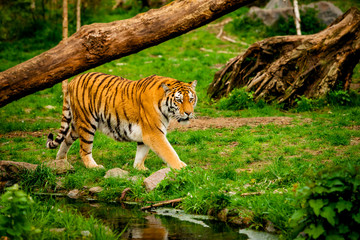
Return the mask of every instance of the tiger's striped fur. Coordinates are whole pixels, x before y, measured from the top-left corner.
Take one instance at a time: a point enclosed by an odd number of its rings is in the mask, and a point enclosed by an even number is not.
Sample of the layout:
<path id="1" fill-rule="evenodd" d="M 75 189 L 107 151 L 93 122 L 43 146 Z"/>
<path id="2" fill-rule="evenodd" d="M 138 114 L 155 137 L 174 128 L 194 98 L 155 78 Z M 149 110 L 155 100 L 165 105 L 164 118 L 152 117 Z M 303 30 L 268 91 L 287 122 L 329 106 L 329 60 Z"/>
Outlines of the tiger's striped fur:
<path id="1" fill-rule="evenodd" d="M 194 115 L 194 108 L 197 102 L 197 98 L 195 90 L 196 80 L 191 83 L 186 83 L 170 78 L 155 75 L 136 81 L 132 81 L 116 76 L 99 73 L 86 73 L 75 78 L 68 84 L 68 94 L 64 97 L 63 112 L 60 131 L 55 140 L 50 132 L 46 146 L 52 149 L 60 146 L 56 159 L 66 159 L 69 148 L 76 139 L 80 138 L 80 155 L 86 167 L 103 167 L 95 162 L 92 156 L 93 143 L 95 131 L 98 129 L 118 141 L 132 141 L 137 142 L 137 150 L 134 163 L 135 168 L 145 170 L 144 162 L 150 148 L 171 167 L 175 169 L 179 169 L 187 165 L 179 159 L 179 157 L 166 138 L 166 134 L 170 119 L 174 118 L 180 122 L 188 122 Z"/>

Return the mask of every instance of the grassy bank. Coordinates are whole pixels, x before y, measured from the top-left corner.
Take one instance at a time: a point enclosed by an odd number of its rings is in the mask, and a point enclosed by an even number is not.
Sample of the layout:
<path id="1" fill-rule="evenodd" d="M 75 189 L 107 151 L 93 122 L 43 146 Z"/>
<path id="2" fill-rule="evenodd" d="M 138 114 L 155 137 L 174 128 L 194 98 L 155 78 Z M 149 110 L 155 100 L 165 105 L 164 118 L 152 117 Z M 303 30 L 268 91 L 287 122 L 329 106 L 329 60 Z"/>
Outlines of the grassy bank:
<path id="1" fill-rule="evenodd" d="M 21 186 L 29 192 L 63 191 L 101 186 L 105 190 L 97 195 L 98 200 L 111 201 L 118 199 L 124 189 L 129 187 L 133 190 L 128 195 L 128 200 L 144 202 L 180 198 L 186 198 L 179 206 L 189 212 L 217 215 L 223 209 L 228 209 L 232 217 L 245 217 L 253 228 L 263 229 L 269 220 L 285 236 L 289 236 L 292 228 L 289 224 L 289 219 L 297 208 L 294 193 L 310 180 L 316 180 L 318 172 L 336 167 L 343 168 L 360 165 L 360 106 L 353 104 L 342 106 L 336 104 L 307 102 L 310 107 L 296 108 L 286 111 L 275 105 L 255 105 L 243 110 L 222 110 L 206 96 L 206 91 L 216 71 L 231 58 L 244 51 L 251 44 L 263 37 L 251 28 L 241 30 L 235 27 L 238 22 L 234 20 L 225 29 L 232 38 L 237 39 L 236 43 L 216 39 L 219 28 L 203 27 L 177 38 L 127 57 L 103 65 L 91 70 L 116 75 L 135 80 L 154 74 L 171 77 L 188 82 L 196 79 L 198 83 L 197 90 L 199 101 L 196 111 L 196 116 L 213 117 L 290 117 L 290 121 L 283 124 L 274 123 L 245 125 L 237 128 L 226 127 L 184 131 L 175 130 L 168 133 L 168 139 L 182 160 L 188 164 L 188 168 L 173 173 L 152 192 L 146 192 L 141 180 L 166 165 L 151 151 L 145 163 L 149 170 L 145 172 L 134 170 L 132 166 L 136 150 L 136 143 L 119 143 L 98 132 L 95 137 L 93 155 L 98 164 L 104 165 L 106 169 L 86 169 L 81 162 L 79 154 L 79 141 L 75 142 L 68 155 L 68 159 L 75 168 L 75 172 L 66 174 L 58 178 L 44 168 L 22 177 Z M 0 109 L 0 159 L 41 164 L 55 159 L 56 151 L 44 148 L 48 132 L 56 132 L 60 126 L 62 103 L 61 85 L 57 85 L 49 89 L 27 96 Z M 21 45 L 21 41 L 13 44 L 1 43 L 8 49 L 0 54 L 3 70 L 36 55 L 45 49 L 38 47 L 33 51 L 31 46 L 17 50 L 14 46 Z M 39 222 L 38 228 L 52 222 L 54 228 L 61 228 L 72 224 L 61 222 L 61 218 L 69 220 L 74 217 L 74 213 L 62 217 L 54 216 L 54 210 L 38 205 L 32 212 L 34 219 Z M 135 181 L 124 179 L 104 179 L 105 170 L 119 167 L 130 172 L 130 176 L 135 176 L 139 179 Z M 236 20 L 243 15 L 244 9 L 228 15 Z M 359 65 L 355 70 L 353 80 L 360 82 Z M 56 188 L 56 183 L 60 179 L 63 184 L 62 189 Z M 257 195 L 243 197 L 243 193 L 260 193 Z M 349 102 L 356 102 L 358 98 L 355 93 Z M 90 219 L 90 225 L 96 225 L 95 220 Z M 82 231 L 78 230 L 71 230 L 76 234 Z M 113 20 L 114 14 L 108 20 Z"/>

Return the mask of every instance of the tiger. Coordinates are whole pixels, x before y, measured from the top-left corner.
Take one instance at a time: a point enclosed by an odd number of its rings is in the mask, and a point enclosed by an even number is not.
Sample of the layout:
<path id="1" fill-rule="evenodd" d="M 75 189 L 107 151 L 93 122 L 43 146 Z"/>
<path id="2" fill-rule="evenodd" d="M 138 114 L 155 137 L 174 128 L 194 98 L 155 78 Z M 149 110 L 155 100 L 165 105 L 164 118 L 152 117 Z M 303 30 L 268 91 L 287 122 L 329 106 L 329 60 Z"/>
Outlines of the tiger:
<path id="1" fill-rule="evenodd" d="M 188 123 L 190 119 L 194 118 L 194 109 L 198 100 L 195 89 L 197 83 L 196 79 L 189 83 L 182 82 L 172 78 L 154 75 L 135 81 L 130 80 L 117 76 L 94 72 L 90 72 L 78 76 L 71 80 L 68 86 L 68 93 L 64 95 L 61 125 L 59 133 L 55 139 L 52 133 L 49 134 L 46 144 L 47 148 L 54 149 L 61 145 L 55 159 L 67 159 L 67 153 L 73 142 L 79 138 L 80 142 L 80 156 L 86 168 L 105 168 L 101 165 L 98 165 L 93 158 L 92 151 L 95 131 L 99 130 L 117 141 L 138 142 L 133 167 L 140 170 L 148 170 L 143 163 L 150 149 L 154 152 L 170 167 L 174 169 L 180 169 L 186 166 L 171 145 L 166 137 L 168 127 L 171 119 L 175 119 L 181 123 Z"/>

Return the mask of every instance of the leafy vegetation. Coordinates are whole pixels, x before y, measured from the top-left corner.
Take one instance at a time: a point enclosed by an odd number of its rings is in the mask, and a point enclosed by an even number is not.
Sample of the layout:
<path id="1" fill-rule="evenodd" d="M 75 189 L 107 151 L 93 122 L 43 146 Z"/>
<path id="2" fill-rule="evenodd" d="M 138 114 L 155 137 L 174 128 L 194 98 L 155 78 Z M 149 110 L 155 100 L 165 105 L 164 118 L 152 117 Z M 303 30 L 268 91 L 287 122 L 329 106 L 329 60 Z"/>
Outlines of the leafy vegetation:
<path id="1" fill-rule="evenodd" d="M 244 87 L 243 89 L 235 89 L 230 93 L 228 97 L 223 98 L 219 100 L 218 104 L 217 104 L 219 109 L 226 110 L 240 110 L 252 108 L 263 108 L 265 105 L 265 101 L 261 100 L 256 103 L 254 102 L 253 95 L 251 92 L 247 92 Z"/>
<path id="2" fill-rule="evenodd" d="M 20 187 L 16 184 L 9 188 L 8 188 L 6 193 L 1 196 L 1 201 L 2 207 L 0 211 L 0 236 L 8 236 L 14 239 L 21 239 L 29 237 L 36 234 L 40 233 L 40 229 L 36 229 L 31 223 L 28 217 L 31 205 L 34 204 L 33 199 L 23 191 L 18 188 Z"/>
<path id="3" fill-rule="evenodd" d="M 327 95 L 325 99 L 322 98 L 318 99 L 309 99 L 304 96 L 300 96 L 296 101 L 297 104 L 296 109 L 299 112 L 317 110 L 325 107 L 326 106 L 338 107 L 341 106 L 357 106 L 359 105 L 359 101 L 360 99 L 358 94 L 353 91 L 348 92 L 343 90 L 340 90 L 336 91 L 332 91 Z"/>
<path id="4" fill-rule="evenodd" d="M 244 9 L 243 12 L 239 12 L 238 11 L 239 15 L 235 17 L 230 26 L 229 29 L 236 33 L 237 36 L 241 39 L 250 39 L 254 37 L 254 32 L 263 38 L 275 36 L 292 35 L 296 35 L 296 30 L 293 16 L 289 16 L 286 20 L 284 17 L 280 17 L 276 24 L 272 26 L 268 26 L 264 25 L 260 19 L 254 18 L 248 15 Z M 300 11 L 301 19 L 301 30 L 303 35 L 307 35 L 316 33 L 324 29 L 326 25 L 320 22 L 318 18 L 316 17 L 317 11 L 313 9 L 308 9 L 305 11 Z"/>
<path id="5" fill-rule="evenodd" d="M 251 94 L 239 89 L 218 103 L 211 102 L 205 93 L 216 71 L 231 58 L 237 55 L 251 44 L 263 38 L 266 30 L 244 17 L 247 10 L 243 8 L 227 16 L 236 19 L 225 27 L 226 32 L 236 37 L 236 43 L 218 40 L 211 28 L 203 27 L 177 38 L 127 57 L 106 64 L 90 70 L 122 76 L 134 80 L 154 74 L 172 77 L 184 81 L 198 80 L 197 90 L 199 98 L 196 114 L 201 117 L 276 117 L 290 120 L 281 124 L 275 122 L 267 124 L 260 121 L 238 127 L 208 128 L 201 130 L 175 130 L 168 133 L 168 139 L 188 167 L 180 171 L 175 171 L 152 192 L 147 193 L 141 180 L 166 165 L 151 151 L 145 162 L 150 171 L 141 172 L 133 169 L 132 165 L 136 150 L 136 143 L 118 143 L 97 131 L 95 137 L 93 157 L 98 163 L 104 165 L 106 169 L 85 169 L 79 157 L 79 141 L 74 142 L 67 158 L 75 168 L 74 172 L 57 177 L 42 165 L 35 171 L 25 174 L 20 184 L 27 193 L 63 191 L 101 186 L 104 190 L 96 196 L 101 201 L 117 201 L 125 188 L 131 187 L 127 199 L 141 202 L 185 198 L 180 207 L 189 212 L 217 215 L 222 209 L 227 208 L 233 217 L 244 217 L 251 223 L 253 228 L 263 229 L 270 220 L 286 239 L 294 236 L 293 227 L 289 225 L 289 220 L 295 211 L 300 208 L 307 212 L 293 221 L 304 221 L 315 227 L 307 230 L 309 234 L 322 226 L 326 231 L 334 226 L 314 210 L 310 201 L 332 196 L 330 190 L 320 195 L 315 190 L 316 183 L 323 187 L 334 177 L 343 182 L 344 187 L 319 210 L 339 204 L 344 200 L 352 203 L 351 210 L 356 216 L 356 204 L 346 198 L 338 198 L 343 194 L 357 198 L 347 190 L 350 185 L 355 186 L 354 174 L 350 171 L 342 176 L 326 170 L 336 168 L 357 169 L 360 163 L 359 131 L 360 121 L 360 106 L 359 95 L 354 92 L 334 91 L 324 100 L 314 100 L 299 98 L 297 108 L 285 111 L 279 106 L 268 105 L 263 102 L 254 103 Z M 27 96 L 0 109 L 0 159 L 41 164 L 55 158 L 56 152 L 45 148 L 47 133 L 56 131 L 60 125 L 62 102 L 61 85 Z M 94 239 L 116 238 L 115 234 L 110 232 L 93 217 L 83 218 L 76 212 L 57 203 L 36 199 L 35 204 L 26 205 L 26 219 L 31 219 L 30 233 L 26 224 L 22 233 L 37 236 L 31 229 L 40 229 L 44 238 L 82 238 L 81 231 L 90 231 Z M 53 28 L 54 38 L 45 36 L 50 32 L 44 28 L 32 36 L 19 35 L 10 40 L 0 42 L 0 69 L 4 70 L 30 58 L 55 45 L 60 40 L 61 32 Z M 113 11 L 107 6 L 97 9 L 97 15 L 88 7 L 84 14 L 84 23 L 105 22 L 131 17 L 141 10 L 127 12 L 120 10 Z M 130 176 L 137 179 L 104 179 L 105 170 L 118 167 L 130 172 Z M 335 227 L 345 213 L 349 214 L 349 203 L 343 210 L 335 209 Z M 1 208 L 2 216 L 8 216 L 8 212 L 17 213 L 13 204 L 11 208 Z M 353 82 L 360 82 L 359 65 L 354 71 Z M 51 228 L 67 228 L 63 233 L 53 233 Z M 260 193 L 244 197 L 242 193 Z M 62 187 L 55 185 L 61 179 Z"/>
<path id="6" fill-rule="evenodd" d="M 360 232 L 358 228 L 360 221 L 360 173 L 358 168 L 349 165 L 344 167 L 340 167 L 330 170 L 325 170 L 319 173 L 316 180 L 308 184 L 298 191 L 298 203 L 299 209 L 291 217 L 292 224 L 296 229 L 294 237 L 301 231 L 309 235 L 309 239 L 360 239 Z M 299 235 L 297 239 L 305 239 L 303 236 Z"/>

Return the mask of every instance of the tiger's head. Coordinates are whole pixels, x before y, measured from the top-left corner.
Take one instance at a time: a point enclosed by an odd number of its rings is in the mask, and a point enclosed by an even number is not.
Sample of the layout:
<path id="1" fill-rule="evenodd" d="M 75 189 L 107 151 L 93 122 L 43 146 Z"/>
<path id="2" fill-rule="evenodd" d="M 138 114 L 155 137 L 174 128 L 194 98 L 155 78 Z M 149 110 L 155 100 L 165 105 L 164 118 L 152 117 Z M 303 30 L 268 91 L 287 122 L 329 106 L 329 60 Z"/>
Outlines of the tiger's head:
<path id="1" fill-rule="evenodd" d="M 196 79 L 192 82 L 186 83 L 178 81 L 174 84 L 168 84 L 162 83 L 162 87 L 165 89 L 165 94 L 163 103 L 162 108 L 163 113 L 167 113 L 167 116 L 171 118 L 175 118 L 178 122 L 183 123 L 188 123 L 190 119 L 194 117 L 194 109 L 197 103 L 197 96 L 195 90 L 197 83 Z"/>

